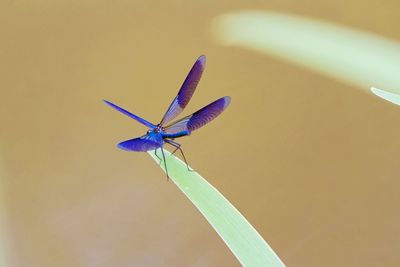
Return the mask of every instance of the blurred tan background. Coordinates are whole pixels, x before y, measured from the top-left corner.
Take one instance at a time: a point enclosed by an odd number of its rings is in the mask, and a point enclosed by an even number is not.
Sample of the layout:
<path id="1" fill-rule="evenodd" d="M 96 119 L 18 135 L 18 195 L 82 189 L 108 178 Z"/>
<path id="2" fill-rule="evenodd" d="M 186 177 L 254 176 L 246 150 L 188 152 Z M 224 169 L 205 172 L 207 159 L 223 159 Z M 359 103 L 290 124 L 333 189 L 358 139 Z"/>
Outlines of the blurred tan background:
<path id="1" fill-rule="evenodd" d="M 2 240 L 8 266 L 51 267 L 94 266 L 239 266 L 238 262 L 199 213 L 145 153 L 128 153 L 116 148 L 116 143 L 144 134 L 143 126 L 107 107 L 101 100 L 108 99 L 153 122 L 157 123 L 175 95 L 191 66 L 200 54 L 207 54 L 207 68 L 185 115 L 219 97 L 230 94 L 233 103 L 223 115 L 191 136 L 180 140 L 190 164 L 222 192 L 249 220 L 288 266 L 400 266 L 399 162 L 400 108 L 361 90 L 278 60 L 246 50 L 219 46 L 213 39 L 211 25 L 213 17 L 230 11 L 244 9 L 273 10 L 324 19 L 400 40 L 399 15 L 400 1 L 221 1 L 217 3 L 210 1 L 26 1 L 4 0 L 0 4 L 0 88 L 1 92 L 0 169 L 3 200 L 2 211 L 4 220 Z"/>

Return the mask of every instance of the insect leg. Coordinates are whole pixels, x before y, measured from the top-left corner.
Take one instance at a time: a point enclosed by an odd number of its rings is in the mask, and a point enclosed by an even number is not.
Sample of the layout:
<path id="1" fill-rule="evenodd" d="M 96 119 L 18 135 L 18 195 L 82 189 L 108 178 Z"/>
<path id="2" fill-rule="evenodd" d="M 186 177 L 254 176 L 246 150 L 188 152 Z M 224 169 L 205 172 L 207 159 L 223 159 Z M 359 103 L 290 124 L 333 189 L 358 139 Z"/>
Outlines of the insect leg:
<path id="1" fill-rule="evenodd" d="M 176 146 L 170 143 L 171 145 L 175 147 L 174 151 L 171 153 L 172 155 L 178 150 L 179 146 Z M 171 140 L 171 142 L 172 142 L 172 141 Z"/>
<path id="2" fill-rule="evenodd" d="M 178 143 L 171 140 L 165 140 L 166 142 L 175 147 L 175 149 L 173 153 L 171 154 L 173 154 L 178 150 L 180 151 L 186 164 L 188 171 L 194 171 L 194 170 L 189 168 L 187 161 L 182 149 L 181 148 L 181 144 Z"/>
<path id="3" fill-rule="evenodd" d="M 155 155 L 159 160 L 159 164 L 160 166 L 162 162 L 161 158 L 157 155 L 157 149 L 155 149 Z"/>
<path id="4" fill-rule="evenodd" d="M 161 145 L 160 149 L 161 147 L 161 150 L 164 162 L 164 165 L 167 177 L 167 182 L 169 179 L 169 177 L 167 167 L 165 156 L 164 151 Z"/>
<path id="5" fill-rule="evenodd" d="M 173 141 L 175 139 L 165 139 L 165 141 L 174 147 L 176 148 L 174 150 L 171 154 L 171 155 L 175 154 L 175 153 L 181 145 L 180 144 Z"/>

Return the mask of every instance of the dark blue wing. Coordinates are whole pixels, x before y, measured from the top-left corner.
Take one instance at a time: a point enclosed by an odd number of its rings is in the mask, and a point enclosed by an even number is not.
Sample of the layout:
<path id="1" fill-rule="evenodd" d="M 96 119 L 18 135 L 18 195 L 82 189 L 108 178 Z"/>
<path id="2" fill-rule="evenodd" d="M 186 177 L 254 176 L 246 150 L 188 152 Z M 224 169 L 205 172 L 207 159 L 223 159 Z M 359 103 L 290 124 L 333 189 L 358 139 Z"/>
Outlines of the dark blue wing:
<path id="1" fill-rule="evenodd" d="M 186 106 L 190 100 L 198 84 L 205 67 L 206 57 L 203 55 L 201 55 L 194 64 L 181 87 L 177 95 L 174 99 L 169 107 L 166 112 L 159 125 L 164 125 L 168 123 L 181 113 Z"/>
<path id="2" fill-rule="evenodd" d="M 118 147 L 124 150 L 129 151 L 146 151 L 153 150 L 159 148 L 163 145 L 163 140 L 161 137 L 159 138 L 150 137 L 149 135 L 145 135 L 140 137 L 125 141 L 118 144 Z"/>
<path id="3" fill-rule="evenodd" d="M 146 126 L 152 129 L 156 127 L 155 125 L 147 121 L 140 117 L 135 115 L 124 109 L 106 100 L 103 100 L 104 102 L 115 109 L 128 116 L 132 118 Z"/>
<path id="4" fill-rule="evenodd" d="M 206 106 L 192 114 L 179 120 L 172 123 L 164 128 L 164 131 L 169 134 L 172 134 L 187 130 L 190 132 L 199 128 L 203 126 L 208 123 L 222 113 L 230 103 L 230 97 L 226 96 L 215 101 Z"/>

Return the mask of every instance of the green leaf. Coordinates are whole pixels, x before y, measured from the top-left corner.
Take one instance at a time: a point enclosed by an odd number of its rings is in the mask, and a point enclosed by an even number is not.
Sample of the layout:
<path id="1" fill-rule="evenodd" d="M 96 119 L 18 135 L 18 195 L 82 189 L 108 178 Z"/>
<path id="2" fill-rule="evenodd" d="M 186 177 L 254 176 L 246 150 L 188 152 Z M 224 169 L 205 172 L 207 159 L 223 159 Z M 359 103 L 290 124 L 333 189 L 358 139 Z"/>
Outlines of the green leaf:
<path id="1" fill-rule="evenodd" d="M 400 95 L 392 93 L 376 88 L 373 88 L 372 86 L 371 90 L 374 94 L 381 98 L 386 100 L 397 105 L 400 105 Z"/>
<path id="2" fill-rule="evenodd" d="M 214 21 L 213 28 L 216 38 L 221 44 L 241 47 L 279 58 L 314 71 L 358 87 L 367 91 L 372 85 L 381 88 L 390 88 L 393 93 L 400 93 L 400 44 L 384 37 L 368 32 L 322 20 L 275 12 L 247 11 L 239 11 L 217 17 Z"/>
<path id="3" fill-rule="evenodd" d="M 196 172 L 192 171 L 188 171 L 186 164 L 178 158 L 164 150 L 166 159 L 169 177 L 177 186 L 189 199 L 203 215 L 224 241 L 243 266 L 259 266 L 280 267 L 285 265 L 283 263 L 272 249 L 253 227 L 229 201 L 216 189 Z M 160 161 L 153 151 L 148 152 L 158 164 Z M 161 162 L 160 166 L 164 169 L 164 163 Z M 161 150 L 157 154 L 161 159 Z"/>

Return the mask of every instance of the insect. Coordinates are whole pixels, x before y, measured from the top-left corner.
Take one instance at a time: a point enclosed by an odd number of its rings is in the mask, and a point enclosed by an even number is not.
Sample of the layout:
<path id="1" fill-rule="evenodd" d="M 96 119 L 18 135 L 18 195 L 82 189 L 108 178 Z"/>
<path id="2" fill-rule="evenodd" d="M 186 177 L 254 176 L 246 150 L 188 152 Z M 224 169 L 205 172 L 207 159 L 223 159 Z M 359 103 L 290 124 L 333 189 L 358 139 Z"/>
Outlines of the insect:
<path id="1" fill-rule="evenodd" d="M 179 150 L 189 170 L 186 159 L 180 144 L 174 141 L 177 138 L 189 135 L 195 130 L 205 125 L 222 113 L 230 103 L 230 96 L 223 97 L 211 103 L 190 115 L 178 120 L 171 122 L 174 119 L 181 113 L 189 102 L 199 82 L 205 67 L 206 57 L 202 54 L 194 64 L 183 83 L 177 95 L 173 100 L 160 122 L 156 125 L 106 100 L 103 101 L 115 109 L 148 127 L 149 129 L 145 135 L 119 143 L 118 147 L 124 150 L 131 151 L 143 151 L 155 150 L 156 156 L 160 159 L 157 154 L 157 150 L 161 149 L 165 170 L 168 178 L 168 172 L 164 154 L 163 145 L 167 143 L 175 148 L 172 154 Z"/>

